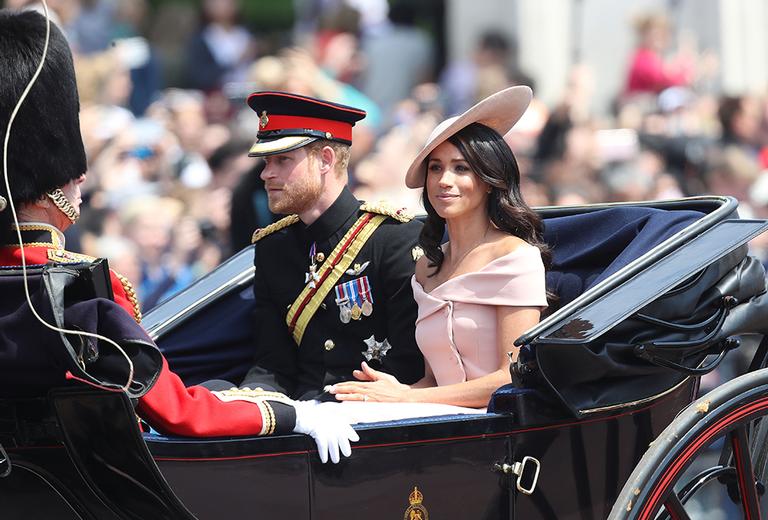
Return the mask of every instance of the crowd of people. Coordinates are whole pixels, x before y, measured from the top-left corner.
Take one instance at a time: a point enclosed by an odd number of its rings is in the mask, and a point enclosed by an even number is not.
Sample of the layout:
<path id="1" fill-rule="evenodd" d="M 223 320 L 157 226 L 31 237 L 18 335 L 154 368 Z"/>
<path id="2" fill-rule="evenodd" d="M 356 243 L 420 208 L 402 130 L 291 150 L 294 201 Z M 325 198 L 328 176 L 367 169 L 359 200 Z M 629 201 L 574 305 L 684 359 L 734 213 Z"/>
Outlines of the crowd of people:
<path id="1" fill-rule="evenodd" d="M 49 4 L 73 49 L 81 104 L 81 125 L 89 166 L 80 225 L 68 231 L 68 249 L 110 259 L 112 267 L 134 282 L 145 312 L 250 243 L 252 231 L 277 219 L 270 211 L 260 176 L 263 160 L 247 157 L 260 121 L 244 102 L 249 93 L 260 90 L 290 91 L 364 109 L 368 116 L 356 126 L 349 168 L 351 189 L 360 200 L 385 200 L 418 213 L 423 212 L 418 191 L 404 187 L 407 168 L 439 120 L 463 111 L 491 93 L 515 84 L 536 85 L 517 64 L 515 43 L 499 32 L 489 31 L 479 39 L 470 59 L 437 67 L 434 39 L 417 25 L 409 3 L 366 2 L 365 10 L 354 0 L 324 1 L 321 16 L 312 15 L 315 1 L 295 2 L 296 28 L 285 46 L 273 52 L 240 20 L 238 0 L 201 0 L 199 10 L 169 4 L 152 11 L 145 0 L 51 0 Z M 591 87 L 595 80 L 587 64 L 574 64 L 561 102 L 549 107 L 537 99 L 506 139 L 520 163 L 522 194 L 531 206 L 668 198 L 711 193 L 738 197 L 742 215 L 766 216 L 768 204 L 766 97 L 749 94 L 723 96 L 717 86 L 717 60 L 713 53 L 698 51 L 690 40 L 671 46 L 671 27 L 663 17 L 653 14 L 636 20 L 637 48 L 627 61 L 626 87 L 618 93 L 610 116 L 595 113 Z M 184 42 L 184 52 L 171 64 L 162 48 L 170 37 Z M 150 29 L 149 21 L 171 16 L 162 8 L 175 10 L 166 36 Z M 35 0 L 6 0 L 6 7 L 40 7 Z"/>

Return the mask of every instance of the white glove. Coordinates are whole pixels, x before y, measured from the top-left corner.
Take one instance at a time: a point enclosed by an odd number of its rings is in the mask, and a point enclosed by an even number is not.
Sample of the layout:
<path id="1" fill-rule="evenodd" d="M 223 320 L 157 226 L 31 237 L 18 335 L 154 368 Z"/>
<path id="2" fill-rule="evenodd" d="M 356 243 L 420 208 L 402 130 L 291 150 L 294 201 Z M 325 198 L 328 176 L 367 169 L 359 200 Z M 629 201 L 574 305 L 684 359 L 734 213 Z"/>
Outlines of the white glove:
<path id="1" fill-rule="evenodd" d="M 340 453 L 347 457 L 351 455 L 351 447 L 350 442 L 355 442 L 359 440 L 359 436 L 342 415 L 330 413 L 332 409 L 327 407 L 320 407 L 319 401 L 295 401 L 296 421 L 294 432 L 310 435 L 315 440 L 320 458 L 323 463 L 327 463 L 329 456 L 332 463 L 338 463 L 340 459 Z"/>

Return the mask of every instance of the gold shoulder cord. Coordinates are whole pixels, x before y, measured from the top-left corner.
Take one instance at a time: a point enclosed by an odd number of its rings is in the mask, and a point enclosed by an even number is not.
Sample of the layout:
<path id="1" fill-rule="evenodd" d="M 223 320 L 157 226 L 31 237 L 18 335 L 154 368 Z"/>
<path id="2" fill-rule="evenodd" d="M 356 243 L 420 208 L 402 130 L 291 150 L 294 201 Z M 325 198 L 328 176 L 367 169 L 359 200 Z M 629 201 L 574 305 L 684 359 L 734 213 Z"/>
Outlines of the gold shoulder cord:
<path id="1" fill-rule="evenodd" d="M 278 221 L 263 228 L 257 229 L 253 234 L 251 243 L 254 243 L 271 234 L 296 223 L 299 221 L 298 215 L 290 215 Z"/>
<path id="2" fill-rule="evenodd" d="M 133 308 L 134 318 L 137 323 L 141 323 L 142 315 L 138 298 L 134 289 L 131 283 L 127 278 L 120 274 L 114 271 L 110 270 L 118 279 L 121 283 L 126 293 L 126 295 Z"/>
<path id="3" fill-rule="evenodd" d="M 379 202 L 377 203 L 363 203 L 360 208 L 363 211 L 389 216 L 403 223 L 411 221 L 414 217 L 403 208 L 396 208 L 385 202 Z"/>

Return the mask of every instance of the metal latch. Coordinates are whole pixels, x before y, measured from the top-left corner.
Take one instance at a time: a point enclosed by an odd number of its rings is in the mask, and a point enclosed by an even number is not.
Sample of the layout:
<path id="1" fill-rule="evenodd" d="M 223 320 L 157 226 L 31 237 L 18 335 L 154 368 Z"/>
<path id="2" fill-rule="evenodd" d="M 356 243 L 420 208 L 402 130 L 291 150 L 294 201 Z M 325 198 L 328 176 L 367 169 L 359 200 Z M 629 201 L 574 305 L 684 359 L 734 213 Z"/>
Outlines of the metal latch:
<path id="1" fill-rule="evenodd" d="M 516 462 L 512 465 L 505 463 L 495 463 L 493 469 L 498 472 L 506 474 L 512 474 L 517 476 L 516 485 L 517 490 L 526 495 L 531 495 L 535 490 L 538 480 L 541 466 L 539 460 L 534 457 L 529 456 L 525 456 L 521 462 Z M 526 472 L 526 468 L 529 463 L 533 464 L 534 472 L 532 481 L 529 487 L 527 488 L 522 485 L 523 474 Z"/>
<path id="2" fill-rule="evenodd" d="M 11 461 L 3 447 L 0 443 L 0 478 L 4 478 L 10 475 L 12 467 Z"/>

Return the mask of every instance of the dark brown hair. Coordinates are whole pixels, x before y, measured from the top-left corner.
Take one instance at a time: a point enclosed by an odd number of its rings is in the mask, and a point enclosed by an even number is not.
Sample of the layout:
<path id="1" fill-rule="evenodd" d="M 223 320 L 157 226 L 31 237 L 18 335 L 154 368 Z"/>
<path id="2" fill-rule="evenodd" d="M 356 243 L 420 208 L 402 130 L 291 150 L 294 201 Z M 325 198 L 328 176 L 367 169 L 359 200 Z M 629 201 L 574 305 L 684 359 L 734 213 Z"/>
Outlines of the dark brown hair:
<path id="1" fill-rule="evenodd" d="M 491 190 L 487 200 L 487 213 L 490 220 L 498 229 L 522 239 L 540 250 L 545 268 L 549 268 L 551 261 L 551 253 L 543 238 L 543 224 L 541 218 L 524 202 L 520 190 L 520 175 L 517 162 L 511 150 L 500 134 L 494 130 L 480 123 L 472 123 L 447 139 L 456 147 L 478 178 L 490 186 Z M 439 272 L 445 257 L 440 246 L 445 232 L 445 220 L 439 216 L 429 201 L 426 184 L 423 194 L 423 203 L 427 213 L 427 218 L 421 233 L 419 240 L 431 267 L 437 267 L 432 276 Z"/>

